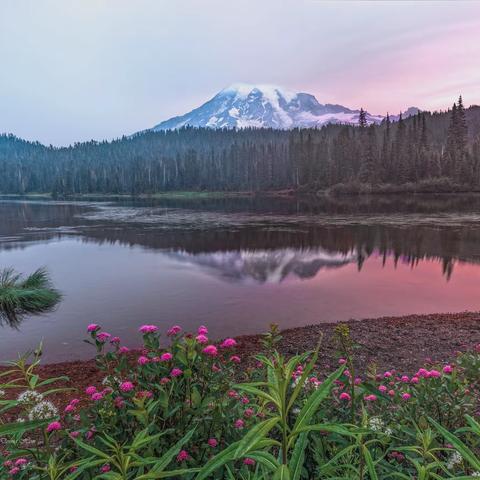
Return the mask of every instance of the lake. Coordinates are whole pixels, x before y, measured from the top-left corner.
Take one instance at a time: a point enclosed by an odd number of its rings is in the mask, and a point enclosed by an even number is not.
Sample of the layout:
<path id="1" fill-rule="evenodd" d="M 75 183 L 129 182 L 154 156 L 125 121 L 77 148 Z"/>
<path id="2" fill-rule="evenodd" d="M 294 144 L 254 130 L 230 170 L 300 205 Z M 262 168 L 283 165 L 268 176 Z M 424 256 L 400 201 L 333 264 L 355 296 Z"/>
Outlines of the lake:
<path id="1" fill-rule="evenodd" d="M 417 195 L 326 198 L 218 197 L 185 197 L 144 200 L 102 200 L 58 201 L 29 198 L 1 198 L 0 203 L 0 267 L 12 267 L 25 274 L 45 265 L 64 297 L 56 310 L 45 315 L 24 317 L 17 327 L 4 323 L 0 327 L 0 360 L 6 360 L 36 346 L 43 338 L 46 362 L 88 358 L 95 353 L 84 341 L 86 324 L 100 323 L 104 330 L 119 336 L 128 347 L 139 345 L 138 325 L 151 322 L 165 330 L 175 323 L 192 330 L 202 323 L 208 325 L 212 338 L 264 332 L 272 321 L 284 328 L 316 323 L 416 313 L 449 312 L 480 309 L 480 196 L 426 196 Z"/>

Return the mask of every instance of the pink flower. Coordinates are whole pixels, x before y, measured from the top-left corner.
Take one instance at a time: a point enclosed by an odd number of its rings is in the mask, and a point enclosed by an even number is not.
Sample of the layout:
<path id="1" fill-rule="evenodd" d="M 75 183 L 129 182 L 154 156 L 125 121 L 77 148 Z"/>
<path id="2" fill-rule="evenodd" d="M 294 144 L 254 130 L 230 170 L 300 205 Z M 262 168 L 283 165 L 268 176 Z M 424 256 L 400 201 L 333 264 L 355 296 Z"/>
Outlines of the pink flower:
<path id="1" fill-rule="evenodd" d="M 214 364 L 212 366 L 212 370 L 213 372 L 217 372 L 221 371 L 221 368 Z"/>
<path id="2" fill-rule="evenodd" d="M 73 438 L 77 438 L 80 434 L 80 432 L 78 431 L 74 431 L 70 433 L 70 436 Z"/>
<path id="3" fill-rule="evenodd" d="M 360 385 L 362 383 L 362 379 L 357 377 L 356 379 L 355 377 L 354 384 L 356 385 Z"/>
<path id="4" fill-rule="evenodd" d="M 173 356 L 170 352 L 165 352 L 160 356 L 160 360 L 166 362 L 172 360 Z"/>
<path id="5" fill-rule="evenodd" d="M 97 334 L 97 337 L 96 337 L 98 341 L 103 343 L 107 341 L 111 336 L 109 333 L 105 332 L 99 332 L 101 333 Z"/>
<path id="6" fill-rule="evenodd" d="M 202 325 L 198 328 L 197 333 L 200 335 L 206 335 L 208 334 L 208 330 L 206 326 Z"/>
<path id="7" fill-rule="evenodd" d="M 238 398 L 239 394 L 235 391 L 233 390 L 229 390 L 227 393 L 228 397 L 233 398 Z"/>
<path id="8" fill-rule="evenodd" d="M 62 426 L 61 426 L 60 422 L 56 421 L 49 423 L 46 430 L 47 430 L 47 433 L 49 433 L 53 431 L 56 431 L 61 430 Z"/>
<path id="9" fill-rule="evenodd" d="M 408 383 L 409 381 L 409 377 L 405 375 L 404 374 L 401 378 L 401 381 L 404 383 Z"/>
<path id="10" fill-rule="evenodd" d="M 90 430 L 87 432 L 86 432 L 85 436 L 87 440 L 91 440 L 94 436 L 95 432 L 96 431 Z"/>
<path id="11" fill-rule="evenodd" d="M 421 377 L 428 378 L 429 374 L 428 370 L 424 369 L 425 368 L 420 368 L 417 373 L 416 376 Z"/>
<path id="12" fill-rule="evenodd" d="M 13 462 L 11 460 L 7 460 L 3 462 L 3 466 L 6 468 L 9 468 L 13 466 Z"/>
<path id="13" fill-rule="evenodd" d="M 154 325 L 143 325 L 139 328 L 139 332 L 143 333 L 141 334 L 146 334 L 153 333 L 158 331 L 158 327 Z"/>
<path id="14" fill-rule="evenodd" d="M 189 458 L 189 455 L 187 451 L 183 450 L 181 450 L 177 456 L 177 462 L 180 462 L 178 463 L 185 461 Z"/>
<path id="15" fill-rule="evenodd" d="M 173 377 L 177 377 L 181 375 L 182 375 L 183 371 L 181 369 L 177 368 L 173 368 L 170 373 L 171 376 Z"/>
<path id="16" fill-rule="evenodd" d="M 386 378 L 390 378 L 392 375 L 393 374 L 389 371 L 385 371 L 387 372 L 384 372 L 383 377 Z"/>
<path id="17" fill-rule="evenodd" d="M 216 347 L 213 345 L 209 345 L 203 349 L 203 353 L 207 355 L 212 356 L 214 357 L 218 355 L 218 352 L 217 347 Z"/>
<path id="18" fill-rule="evenodd" d="M 228 338 L 224 340 L 220 346 L 222 347 L 220 348 L 229 348 L 234 347 L 238 344 L 237 343 L 234 338 Z"/>
<path id="19" fill-rule="evenodd" d="M 110 341 L 111 344 L 116 344 L 116 345 L 120 343 L 120 337 L 116 336 L 114 337 L 112 337 Z"/>
<path id="20" fill-rule="evenodd" d="M 131 350 L 128 347 L 124 346 L 123 346 L 119 348 L 119 353 L 122 354 L 128 353 Z"/>
<path id="21" fill-rule="evenodd" d="M 92 395 L 91 398 L 94 401 L 99 401 L 103 399 L 103 393 L 97 392 Z"/>
<path id="22" fill-rule="evenodd" d="M 92 395 L 97 392 L 97 390 L 95 386 L 88 386 L 85 391 L 87 395 Z"/>
<path id="23" fill-rule="evenodd" d="M 100 469 L 100 470 L 102 473 L 106 473 L 110 471 L 111 469 L 111 468 L 109 464 L 107 464 L 103 465 Z"/>
<path id="24" fill-rule="evenodd" d="M 211 447 L 213 448 L 217 447 L 218 443 L 218 441 L 214 438 L 210 438 L 209 440 L 208 438 L 207 444 Z"/>
<path id="25" fill-rule="evenodd" d="M 249 398 L 246 396 L 242 396 L 240 400 L 242 404 L 246 405 L 247 404 L 249 403 Z"/>
<path id="26" fill-rule="evenodd" d="M 447 374 L 451 374 L 453 371 L 453 367 L 450 365 L 445 365 L 443 368 L 443 373 Z"/>
<path id="27" fill-rule="evenodd" d="M 26 458 L 18 458 L 15 462 L 15 466 L 20 466 L 25 465 L 29 462 L 28 461 Z"/>
<path id="28" fill-rule="evenodd" d="M 96 324 L 89 324 L 87 327 L 87 332 L 94 332 L 101 328 L 100 327 L 100 326 Z"/>
<path id="29" fill-rule="evenodd" d="M 430 370 L 429 375 L 429 376 L 433 378 L 437 378 L 441 377 L 441 373 L 439 371 L 435 370 Z"/>
<path id="30" fill-rule="evenodd" d="M 243 464 L 250 466 L 256 465 L 254 464 L 256 463 L 254 459 L 248 457 L 243 460 Z"/>
<path id="31" fill-rule="evenodd" d="M 410 383 L 417 384 L 419 382 L 419 378 L 416 376 L 415 376 L 411 378 Z"/>
<path id="32" fill-rule="evenodd" d="M 244 416 L 247 418 L 249 418 L 253 416 L 254 412 L 255 411 L 251 408 L 247 408 L 244 413 Z"/>
<path id="33" fill-rule="evenodd" d="M 241 358 L 240 357 L 236 355 L 233 355 L 230 357 L 230 361 L 234 363 L 239 363 L 241 362 Z"/>
<path id="34" fill-rule="evenodd" d="M 71 413 L 75 411 L 75 406 L 71 404 L 70 404 L 66 406 L 64 410 L 65 413 Z"/>
<path id="35" fill-rule="evenodd" d="M 381 393 L 385 393 L 387 391 L 387 387 L 383 385 L 380 385 L 378 388 L 378 389 Z"/>
<path id="36" fill-rule="evenodd" d="M 174 325 L 167 331 L 167 335 L 170 336 L 172 336 L 176 335 L 181 332 L 182 328 L 180 326 L 176 325 Z"/>
<path id="37" fill-rule="evenodd" d="M 75 398 L 70 401 L 70 405 L 74 406 L 75 408 L 80 402 L 80 400 L 76 398 Z"/>
<path id="38" fill-rule="evenodd" d="M 373 394 L 368 394 L 370 395 L 366 395 L 364 398 L 365 401 L 373 402 L 377 400 L 377 396 Z"/>
<path id="39" fill-rule="evenodd" d="M 342 400 L 345 401 L 349 401 L 351 400 L 351 396 L 346 392 L 342 392 L 339 397 L 341 401 Z"/>
<path id="40" fill-rule="evenodd" d="M 163 377 L 162 379 L 161 377 L 160 384 L 163 385 L 167 384 L 170 380 L 169 378 L 165 377 Z"/>
<path id="41" fill-rule="evenodd" d="M 139 357 L 137 361 L 138 364 L 143 366 L 144 365 L 148 363 L 149 363 L 149 358 L 143 355 Z"/>
<path id="42" fill-rule="evenodd" d="M 408 393 L 406 392 L 401 394 L 401 398 L 404 400 L 409 400 L 411 397 L 412 396 Z"/>
<path id="43" fill-rule="evenodd" d="M 388 393 L 388 395 L 392 397 L 395 396 L 395 391 L 393 390 L 389 390 Z"/>
<path id="44" fill-rule="evenodd" d="M 196 341 L 200 344 L 204 344 L 208 343 L 208 339 L 206 335 L 202 334 L 200 334 L 196 336 Z"/>
<path id="45" fill-rule="evenodd" d="M 122 392 L 129 392 L 134 389 L 134 385 L 133 383 L 129 381 L 125 381 L 120 384 L 120 387 L 119 387 Z"/>
<path id="46" fill-rule="evenodd" d="M 243 420 L 241 419 L 237 419 L 234 423 L 234 427 L 237 429 L 243 429 L 245 424 Z"/>
<path id="47" fill-rule="evenodd" d="M 14 468 L 10 469 L 8 473 L 11 475 L 15 475 L 20 472 L 20 468 L 18 467 L 12 467 Z"/>
<path id="48" fill-rule="evenodd" d="M 346 359 L 342 358 L 341 357 L 338 361 L 339 364 L 342 365 L 346 364 L 347 363 Z"/>

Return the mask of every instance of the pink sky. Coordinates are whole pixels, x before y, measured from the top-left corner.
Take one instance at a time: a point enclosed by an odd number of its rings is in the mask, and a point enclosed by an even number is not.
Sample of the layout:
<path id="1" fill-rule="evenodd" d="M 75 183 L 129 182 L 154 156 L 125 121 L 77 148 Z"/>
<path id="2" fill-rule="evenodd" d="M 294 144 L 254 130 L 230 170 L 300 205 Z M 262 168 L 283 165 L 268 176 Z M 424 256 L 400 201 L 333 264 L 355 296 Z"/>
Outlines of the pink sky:
<path id="1" fill-rule="evenodd" d="M 27 0 L 21 1 L 5 0 L 0 3 L 0 57 L 2 61 L 0 80 L 0 132 L 12 132 L 22 137 L 55 144 L 65 144 L 80 140 L 112 138 L 150 127 L 172 116 L 187 112 L 232 83 L 269 83 L 315 94 L 320 103 L 339 103 L 351 108 L 363 107 L 374 113 L 397 112 L 411 106 L 427 109 L 446 109 L 462 93 L 467 105 L 480 103 L 480 1 L 406 1 L 244 0 L 161 1 L 153 0 Z"/>

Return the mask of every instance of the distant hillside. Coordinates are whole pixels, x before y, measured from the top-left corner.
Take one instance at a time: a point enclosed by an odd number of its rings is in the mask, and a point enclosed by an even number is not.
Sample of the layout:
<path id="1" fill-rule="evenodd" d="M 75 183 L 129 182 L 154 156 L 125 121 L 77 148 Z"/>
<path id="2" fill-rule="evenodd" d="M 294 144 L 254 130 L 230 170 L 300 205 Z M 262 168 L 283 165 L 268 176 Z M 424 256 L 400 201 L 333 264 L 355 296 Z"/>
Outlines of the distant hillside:
<path id="1" fill-rule="evenodd" d="M 480 106 L 465 109 L 461 103 L 448 112 L 434 113 L 423 112 L 391 123 L 387 118 L 378 124 L 360 126 L 331 124 L 318 128 L 284 130 L 249 128 L 240 130 L 187 127 L 172 131 L 148 132 L 110 142 L 87 142 L 64 148 L 55 148 L 24 141 L 10 135 L 0 135 L 0 193 L 52 192 L 56 195 L 91 193 L 135 194 L 179 190 L 235 191 L 305 190 L 314 191 L 335 187 L 336 191 L 378 190 L 387 191 L 451 191 L 480 189 Z"/>

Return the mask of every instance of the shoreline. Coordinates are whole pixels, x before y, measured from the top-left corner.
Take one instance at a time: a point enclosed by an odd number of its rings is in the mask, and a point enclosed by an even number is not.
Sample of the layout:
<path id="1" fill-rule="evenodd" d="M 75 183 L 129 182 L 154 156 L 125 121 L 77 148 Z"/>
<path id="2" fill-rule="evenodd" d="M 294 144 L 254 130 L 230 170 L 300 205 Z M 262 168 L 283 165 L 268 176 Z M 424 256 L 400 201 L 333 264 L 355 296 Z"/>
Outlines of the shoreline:
<path id="1" fill-rule="evenodd" d="M 469 349 L 480 343 L 480 312 L 465 312 L 456 313 L 437 313 L 425 315 L 410 315 L 398 317 L 383 317 L 370 319 L 352 320 L 341 323 L 349 326 L 352 340 L 358 345 L 355 355 L 355 366 L 359 375 L 364 375 L 368 367 L 374 365 L 380 370 L 395 369 L 401 373 L 410 374 L 426 363 L 443 363 L 453 359 L 456 351 Z M 314 349 L 320 336 L 323 335 L 318 364 L 322 368 L 330 370 L 337 364 L 338 356 L 333 340 L 334 329 L 340 323 L 322 323 L 281 331 L 282 339 L 278 345 L 278 350 L 287 356 Z M 104 374 L 96 368 L 94 358 L 86 360 L 45 364 L 39 367 L 38 372 L 42 379 L 51 377 L 68 376 L 70 380 L 63 382 L 61 386 L 78 390 L 81 396 L 88 385 L 101 383 Z M 242 366 L 254 364 L 252 356 L 262 351 L 261 335 L 244 335 L 236 337 L 238 344 L 235 353 L 242 357 Z M 54 396 L 54 400 L 61 404 L 67 394 L 60 393 Z M 138 354 L 134 349 L 130 354 L 133 358 Z M 0 372 L 7 368 L 2 365 Z"/>

